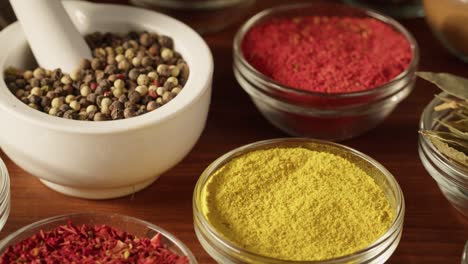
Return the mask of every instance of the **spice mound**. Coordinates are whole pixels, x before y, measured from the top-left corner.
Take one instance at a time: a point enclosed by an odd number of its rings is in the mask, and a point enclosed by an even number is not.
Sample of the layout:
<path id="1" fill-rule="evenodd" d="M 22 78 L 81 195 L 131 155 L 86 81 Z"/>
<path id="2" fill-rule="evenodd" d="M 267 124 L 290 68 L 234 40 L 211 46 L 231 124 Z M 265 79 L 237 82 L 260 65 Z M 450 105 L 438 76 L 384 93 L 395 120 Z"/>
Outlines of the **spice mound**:
<path id="1" fill-rule="evenodd" d="M 71 222 L 66 225 L 60 226 L 48 232 L 43 231 L 8 248 L 0 258 L 0 263 L 79 263 L 88 264 L 103 263 L 134 263 L 157 264 L 188 264 L 188 258 L 184 256 L 180 256 L 173 252 L 165 245 L 161 242 L 161 234 L 158 234 L 152 238 L 140 238 L 128 233 L 113 228 L 105 225 L 88 226 L 86 225 L 79 226 L 73 225 Z"/>
<path id="2" fill-rule="evenodd" d="M 410 45 L 404 35 L 398 32 L 390 26 L 376 19 L 356 17 L 310 16 L 272 19 L 253 26 L 243 39 L 241 46 L 244 57 L 252 66 L 265 75 L 283 85 L 310 92 L 336 93 L 347 93 L 373 89 L 391 81 L 408 67 L 412 58 L 412 53 Z"/>
<path id="3" fill-rule="evenodd" d="M 188 78 L 189 69 L 187 64 L 178 52 L 174 51 L 173 41 L 170 37 L 147 32 L 133 32 L 123 35 L 97 32 L 84 37 L 93 52 L 93 56 L 91 60 L 84 59 L 78 69 L 69 74 L 63 73 L 61 69 L 49 70 L 38 68 L 24 71 L 19 69 L 10 68 L 5 71 L 5 82 L 12 93 L 23 102 L 33 108 L 54 116 L 70 119 L 96 121 L 115 120 L 134 117 L 150 112 L 166 104 L 179 94 Z"/>
<path id="4" fill-rule="evenodd" d="M 313 261 L 330 259 L 354 253 L 369 246 L 389 229 L 395 217 L 395 211 L 382 189 L 377 185 L 373 178 L 355 164 L 340 156 L 326 152 L 319 152 L 300 147 L 294 148 L 276 148 L 253 151 L 232 160 L 212 175 L 202 192 L 202 212 L 207 220 L 221 236 L 247 251 L 275 259 L 301 261 Z"/>

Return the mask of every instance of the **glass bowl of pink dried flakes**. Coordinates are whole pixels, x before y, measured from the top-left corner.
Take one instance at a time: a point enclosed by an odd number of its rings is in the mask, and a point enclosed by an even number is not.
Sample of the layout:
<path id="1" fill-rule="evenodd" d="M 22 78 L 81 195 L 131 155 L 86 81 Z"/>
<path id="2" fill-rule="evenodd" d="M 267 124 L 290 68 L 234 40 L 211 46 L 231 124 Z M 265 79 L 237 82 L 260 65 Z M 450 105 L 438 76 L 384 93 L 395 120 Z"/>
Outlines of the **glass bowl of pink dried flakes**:
<path id="1" fill-rule="evenodd" d="M 115 214 L 105 214 L 86 213 L 57 216 L 39 221 L 24 227 L 10 235 L 0 242 L 0 263 L 104 263 L 184 264 L 197 264 L 195 257 L 183 243 L 165 230 L 148 222 L 131 217 Z"/>

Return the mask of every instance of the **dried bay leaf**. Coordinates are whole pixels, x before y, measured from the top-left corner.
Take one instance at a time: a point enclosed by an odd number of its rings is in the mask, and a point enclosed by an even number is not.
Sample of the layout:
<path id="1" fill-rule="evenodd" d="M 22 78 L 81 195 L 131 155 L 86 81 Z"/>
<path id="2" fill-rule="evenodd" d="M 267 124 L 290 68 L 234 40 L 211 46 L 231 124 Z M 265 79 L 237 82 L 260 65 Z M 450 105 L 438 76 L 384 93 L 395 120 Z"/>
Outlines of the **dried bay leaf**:
<path id="1" fill-rule="evenodd" d="M 434 84 L 447 93 L 461 99 L 468 100 L 468 79 L 463 78 L 452 74 L 446 73 L 419 72 L 417 72 L 416 75 Z"/>
<path id="2" fill-rule="evenodd" d="M 429 137 L 429 139 L 432 143 L 443 155 L 460 163 L 465 166 L 468 166 L 468 156 L 464 153 L 450 146 L 446 143 L 437 138 L 433 137 Z"/>
<path id="3" fill-rule="evenodd" d="M 462 138 L 466 140 L 468 140 L 468 133 L 465 132 L 460 130 L 460 129 L 454 126 L 453 125 L 452 123 L 448 123 L 444 121 L 438 120 L 436 120 L 437 122 L 446 127 L 449 131 L 453 133 L 458 137 Z"/>
<path id="4" fill-rule="evenodd" d="M 467 102 L 464 100 L 455 100 L 451 98 L 448 98 L 439 94 L 434 96 L 444 102 L 440 105 L 435 107 L 438 108 L 439 108 L 444 105 L 447 106 L 442 109 L 439 110 L 453 109 L 457 109 L 461 108 L 467 110 L 468 110 L 468 102 Z M 436 109 L 434 109 L 437 111 L 440 111 Z"/>
<path id="5" fill-rule="evenodd" d="M 461 138 L 455 136 L 451 133 L 449 132 L 431 131 L 425 130 L 420 131 L 420 135 L 421 134 L 427 138 L 435 138 L 441 141 L 458 150 L 464 152 L 467 156 L 468 154 L 468 141 Z"/>

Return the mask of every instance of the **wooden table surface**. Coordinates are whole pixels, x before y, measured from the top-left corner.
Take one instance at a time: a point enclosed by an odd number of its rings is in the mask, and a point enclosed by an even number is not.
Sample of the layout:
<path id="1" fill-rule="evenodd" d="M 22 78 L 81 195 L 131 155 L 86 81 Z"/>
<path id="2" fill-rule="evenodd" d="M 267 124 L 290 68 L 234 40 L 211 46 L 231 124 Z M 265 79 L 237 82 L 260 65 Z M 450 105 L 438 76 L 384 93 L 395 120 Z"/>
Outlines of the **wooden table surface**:
<path id="1" fill-rule="evenodd" d="M 39 180 L 15 165 L 4 153 L 0 152 L 0 156 L 6 163 L 11 177 L 11 211 L 9 219 L 0 234 L 1 238 L 23 226 L 44 218 L 62 214 L 92 211 L 126 214 L 152 222 L 165 228 L 186 243 L 201 263 L 209 264 L 214 262 L 201 247 L 196 238 L 193 227 L 192 214 L 192 194 L 196 181 L 204 169 L 215 159 L 231 149 L 256 141 L 287 136 L 268 123 L 256 109 L 246 94 L 235 81 L 232 70 L 231 42 L 239 23 L 221 32 L 204 36 L 214 55 L 215 67 L 212 102 L 206 128 L 198 143 L 186 158 L 174 168 L 162 175 L 158 181 L 148 188 L 129 197 L 102 201 L 83 200 L 65 196 L 46 188 Z M 437 90 L 426 82 L 418 80 L 415 90 L 381 125 L 366 134 L 342 143 L 367 154 L 376 159 L 392 172 L 398 181 L 404 193 L 406 204 L 406 211 L 402 241 L 388 263 L 460 263 L 460 258 L 465 241 L 468 237 L 468 221 L 459 214 L 443 196 L 435 182 L 421 164 L 417 150 L 418 137 L 417 133 L 419 118 L 424 107 L 431 99 Z M 410 19 L 401 21 L 414 35 L 420 44 L 421 52 L 421 70 L 450 72 L 468 77 L 468 66 L 450 55 L 434 37 L 423 19 Z M 283 2 L 270 0 L 265 1 L 259 0 L 252 11 Z"/>

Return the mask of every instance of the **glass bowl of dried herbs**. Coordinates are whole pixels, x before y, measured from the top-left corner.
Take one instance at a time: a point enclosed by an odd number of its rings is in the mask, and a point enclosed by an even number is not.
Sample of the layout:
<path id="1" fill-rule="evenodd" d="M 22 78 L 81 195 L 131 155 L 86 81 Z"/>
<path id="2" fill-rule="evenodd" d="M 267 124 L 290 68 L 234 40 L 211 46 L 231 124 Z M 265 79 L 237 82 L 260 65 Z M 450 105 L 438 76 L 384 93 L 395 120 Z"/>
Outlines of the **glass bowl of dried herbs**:
<path id="1" fill-rule="evenodd" d="M 420 122 L 419 153 L 422 163 L 430 175 L 434 178 L 443 194 L 456 209 L 466 216 L 468 216 L 468 89 L 468 79 L 466 79 L 449 74 L 443 73 L 417 73 L 420 77 L 429 81 L 441 88 L 443 92 L 437 95 L 428 105 L 422 114 Z"/>
<path id="2" fill-rule="evenodd" d="M 22 262 L 29 262 L 34 259 L 40 259 L 47 263 L 157 263 L 180 264 L 197 264 L 197 260 L 188 248 L 174 236 L 160 227 L 136 218 L 115 214 L 81 213 L 53 217 L 39 221 L 24 227 L 11 234 L 0 242 L 0 263 Z"/>

